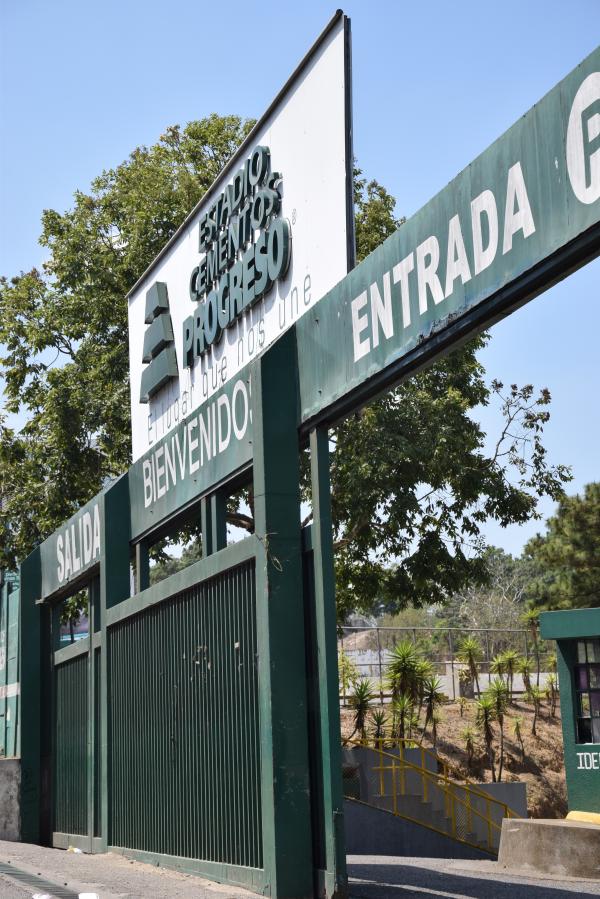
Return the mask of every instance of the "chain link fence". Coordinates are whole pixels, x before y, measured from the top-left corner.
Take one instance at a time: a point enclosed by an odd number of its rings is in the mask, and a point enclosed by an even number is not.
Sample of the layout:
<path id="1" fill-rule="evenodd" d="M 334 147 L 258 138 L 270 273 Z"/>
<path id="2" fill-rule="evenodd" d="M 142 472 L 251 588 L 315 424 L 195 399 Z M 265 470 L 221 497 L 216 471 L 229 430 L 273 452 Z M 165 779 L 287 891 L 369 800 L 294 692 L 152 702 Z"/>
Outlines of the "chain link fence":
<path id="1" fill-rule="evenodd" d="M 461 643 L 466 636 L 475 637 L 481 646 L 482 658 L 478 665 L 480 690 L 485 690 L 494 675 L 491 669 L 494 657 L 510 648 L 531 661 L 531 683 L 544 688 L 555 657 L 554 641 L 544 641 L 528 629 L 500 629 L 444 627 L 369 627 L 343 626 L 338 633 L 338 657 L 340 668 L 340 698 L 345 705 L 352 690 L 350 677 L 344 675 L 344 670 L 369 679 L 374 690 L 383 702 L 390 698 L 386 683 L 386 668 L 394 646 L 404 640 L 410 640 L 433 666 L 434 672 L 442 681 L 442 689 L 451 700 L 456 700 L 461 695 L 469 695 L 460 672 L 468 667 L 459 659 Z M 517 694 L 526 692 L 521 674 L 515 674 L 512 690 Z"/>

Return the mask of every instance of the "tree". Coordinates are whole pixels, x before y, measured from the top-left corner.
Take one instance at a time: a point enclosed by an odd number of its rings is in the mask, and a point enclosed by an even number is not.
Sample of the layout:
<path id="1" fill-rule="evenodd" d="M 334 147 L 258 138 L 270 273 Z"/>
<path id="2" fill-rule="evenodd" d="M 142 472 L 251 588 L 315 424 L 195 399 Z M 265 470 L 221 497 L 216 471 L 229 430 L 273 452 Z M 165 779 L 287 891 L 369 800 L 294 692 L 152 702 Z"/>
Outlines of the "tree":
<path id="1" fill-rule="evenodd" d="M 436 736 L 435 717 L 439 709 L 447 699 L 447 697 L 442 690 L 442 680 L 438 677 L 434 675 L 425 679 L 423 683 L 422 690 L 423 705 L 425 709 L 425 720 L 421 740 L 422 742 L 429 723 L 434 725 L 432 740 L 435 748 L 436 742 Z"/>
<path id="2" fill-rule="evenodd" d="M 466 636 L 460 643 L 457 655 L 458 660 L 467 666 L 469 671 L 470 677 L 475 686 L 478 696 L 481 694 L 478 676 L 478 665 L 483 656 L 482 647 L 477 638 L 470 636 Z"/>
<path id="3" fill-rule="evenodd" d="M 129 373 L 126 294 L 218 174 L 254 123 L 235 116 L 211 116 L 183 127 L 170 127 L 152 147 L 139 147 L 118 167 L 103 172 L 86 191 L 75 192 L 73 209 L 61 214 L 53 210 L 44 211 L 40 241 L 50 255 L 42 269 L 0 279 L 0 345 L 5 346 L 0 371 L 5 383 L 5 408 L 10 413 L 22 412 L 28 421 L 18 434 L 0 418 L 0 568 L 11 568 L 78 508 L 96 494 L 105 482 L 126 470 L 130 462 Z"/>
<path id="4" fill-rule="evenodd" d="M 354 729 L 349 739 L 352 739 L 357 732 L 361 743 L 366 743 L 366 726 L 367 718 L 371 703 L 374 697 L 369 679 L 367 678 L 360 678 L 354 685 L 354 689 L 349 701 L 350 708 L 354 711 L 353 721 L 354 725 Z"/>
<path id="5" fill-rule="evenodd" d="M 521 618 L 526 604 L 527 592 L 532 581 L 539 572 L 539 568 L 530 557 L 514 557 L 500 548 L 489 545 L 482 554 L 488 573 L 487 581 L 483 584 L 476 583 L 467 585 L 465 589 L 454 594 L 444 606 L 439 609 L 437 618 L 463 628 L 486 628 L 497 630 L 517 629 L 521 627 Z"/>
<path id="6" fill-rule="evenodd" d="M 498 721 L 500 734 L 499 747 L 499 756 L 497 776 L 497 781 L 501 783 L 504 763 L 504 716 L 509 700 L 509 694 L 506 682 L 500 678 L 495 678 L 490 684 L 485 696 L 490 699 L 493 705 L 495 719 Z"/>
<path id="7" fill-rule="evenodd" d="M 24 413 L 28 422 L 19 434 L 0 422 L 0 567 L 11 567 L 129 463 L 128 355 L 125 294 L 185 217 L 247 133 L 252 122 L 215 115 L 182 128 L 170 127 L 154 146 L 137 148 L 125 162 L 95 178 L 88 192 L 76 192 L 73 208 L 65 213 L 45 211 L 41 241 L 50 254 L 42 272 L 34 270 L 0 282 L 0 343 L 6 347 L 2 363 L 8 411 Z M 476 354 L 487 338 L 480 336 L 338 425 L 331 433 L 331 468 L 339 614 L 384 607 L 392 612 L 408 604 L 431 605 L 487 577 L 481 527 L 490 516 L 504 525 L 530 519 L 541 494 L 559 498 L 568 470 L 548 464 L 540 435 L 548 418 L 549 392 L 495 382 L 488 386 Z M 394 199 L 377 181 L 366 182 L 357 170 L 355 180 L 357 248 L 361 259 L 401 224 L 394 216 Z M 491 452 L 485 450 L 485 435 L 470 415 L 477 405 L 499 401 L 505 421 Z M 252 518 L 231 508 L 232 520 L 251 529 Z M 304 473 L 304 497 L 308 497 L 308 474 Z"/>
<path id="8" fill-rule="evenodd" d="M 538 609 L 562 609 L 600 606 L 600 481 L 585 485 L 583 493 L 561 498 L 556 514 L 546 521 L 546 535 L 538 535 L 527 544 L 525 551 L 543 572 L 537 577 L 531 587 L 530 593 L 532 605 Z"/>
<path id="9" fill-rule="evenodd" d="M 495 757 L 493 745 L 494 734 L 492 724 L 495 719 L 496 710 L 494 702 L 490 696 L 484 695 L 477 701 L 476 708 L 476 723 L 483 736 L 490 766 L 492 782 L 496 782 L 495 763 Z"/>

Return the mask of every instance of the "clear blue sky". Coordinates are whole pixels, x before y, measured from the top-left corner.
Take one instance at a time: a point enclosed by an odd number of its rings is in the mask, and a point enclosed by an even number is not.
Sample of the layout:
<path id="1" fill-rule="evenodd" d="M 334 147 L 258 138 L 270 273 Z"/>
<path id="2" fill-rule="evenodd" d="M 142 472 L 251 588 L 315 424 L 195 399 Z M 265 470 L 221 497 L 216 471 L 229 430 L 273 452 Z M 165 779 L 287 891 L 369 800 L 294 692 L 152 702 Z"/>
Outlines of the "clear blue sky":
<path id="1" fill-rule="evenodd" d="M 258 117 L 335 10 L 322 2 L 211 3 L 186 0 L 108 0 L 94 4 L 73 0 L 4 0 L 0 9 L 0 274 L 11 275 L 43 262 L 43 251 L 36 242 L 43 208 L 67 209 L 75 189 L 85 189 L 95 174 L 122 161 L 138 144 L 154 142 L 167 125 L 205 116 L 212 111 Z M 501 3 L 433 0 L 429 3 L 373 2 L 348 2 L 344 8 L 353 21 L 354 151 L 366 175 L 379 179 L 397 199 L 397 214 L 410 216 L 595 48 L 600 38 L 600 4 L 595 0 L 505 0 Z M 574 490 L 600 475 L 597 459 L 600 434 L 598 407 L 599 263 L 587 267 L 496 327 L 483 359 L 491 377 L 549 387 L 553 395 L 553 418 L 545 438 L 553 460 L 574 465 Z M 515 553 L 540 524 L 505 530 L 490 526 L 488 539 Z M 483 422 L 492 432 L 499 424 L 492 411 L 485 411 Z"/>

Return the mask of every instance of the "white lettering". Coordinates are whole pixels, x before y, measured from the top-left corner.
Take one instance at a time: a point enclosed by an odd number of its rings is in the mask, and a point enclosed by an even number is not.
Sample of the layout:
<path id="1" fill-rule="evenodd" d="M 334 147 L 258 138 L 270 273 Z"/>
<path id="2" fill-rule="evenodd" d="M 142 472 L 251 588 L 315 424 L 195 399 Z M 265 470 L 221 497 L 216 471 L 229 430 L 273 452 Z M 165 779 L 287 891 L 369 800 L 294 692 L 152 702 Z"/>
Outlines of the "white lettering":
<path id="1" fill-rule="evenodd" d="M 197 428 L 199 419 L 195 418 L 187 424 L 188 438 L 188 446 L 189 468 L 190 474 L 196 472 L 200 467 L 200 459 L 193 459 L 193 452 L 199 447 L 199 438 L 192 439 L 192 431 Z"/>
<path id="2" fill-rule="evenodd" d="M 366 314 L 361 316 L 360 313 L 367 305 L 367 292 L 365 291 L 351 302 L 352 328 L 353 332 L 354 360 L 356 362 L 370 351 L 370 342 L 368 337 L 361 341 L 361 335 L 368 326 L 368 318 Z"/>
<path id="3" fill-rule="evenodd" d="M 83 517 L 83 556 L 84 564 L 87 565 L 91 562 L 92 554 L 92 521 L 90 513 L 86 512 Z"/>
<path id="4" fill-rule="evenodd" d="M 459 216 L 455 215 L 451 219 L 449 223 L 448 236 L 447 259 L 445 290 L 446 299 L 453 292 L 455 279 L 459 277 L 464 285 L 471 279 L 471 275 L 463 238 L 462 233 Z"/>
<path id="5" fill-rule="evenodd" d="M 432 235 L 420 244 L 416 250 L 417 270 L 419 305 L 420 314 L 426 313 L 428 305 L 427 300 L 427 288 L 429 288 L 435 304 L 439 304 L 444 298 L 444 293 L 437 272 L 439 261 L 439 244 L 437 238 Z"/>
<path id="6" fill-rule="evenodd" d="M 575 96 L 569 118 L 566 140 L 566 159 L 569 178 L 574 194 L 582 203 L 591 204 L 600 198 L 600 72 L 592 72 L 582 83 Z"/>
<path id="7" fill-rule="evenodd" d="M 394 266 L 392 272 L 394 284 L 400 283 L 403 327 L 406 328 L 410 326 L 411 322 L 410 300 L 409 293 L 409 274 L 414 270 L 414 253 L 411 253 L 399 263 Z"/>
<path id="8" fill-rule="evenodd" d="M 246 431 L 248 420 L 248 410 L 249 406 L 247 393 L 245 384 L 243 380 L 238 380 L 234 387 L 232 397 L 232 412 L 233 428 L 235 436 L 238 440 L 242 439 Z M 237 404 L 236 402 L 238 393 L 241 393 L 243 398 L 243 417 L 241 426 L 238 424 L 236 412 Z"/>
<path id="9" fill-rule="evenodd" d="M 142 468 L 144 492 L 144 505 L 146 509 L 151 503 L 153 499 L 152 480 L 152 468 L 150 460 L 144 460 Z"/>
<path id="10" fill-rule="evenodd" d="M 157 493 L 157 499 L 165 495 L 167 489 L 165 484 L 161 483 L 161 479 L 165 474 L 166 469 L 163 460 L 162 464 L 159 460 L 164 456 L 164 446 L 160 446 L 156 451 L 155 456 L 156 471 Z"/>
<path id="11" fill-rule="evenodd" d="M 64 568 L 63 545 L 63 537 L 60 533 L 57 538 L 57 559 L 58 563 L 57 570 L 57 578 L 59 583 L 63 582 L 64 576 Z"/>
<path id="12" fill-rule="evenodd" d="M 518 162 L 509 169 L 508 176 L 504 226 L 503 249 L 503 255 L 512 249 L 513 235 L 522 229 L 525 239 L 535 232 L 535 227 L 524 180 L 520 162 Z"/>
<path id="13" fill-rule="evenodd" d="M 100 556 L 100 523 L 99 508 L 97 504 L 93 507 L 93 542 L 92 555 L 94 559 Z"/>
<path id="14" fill-rule="evenodd" d="M 219 436 L 218 451 L 220 453 L 227 449 L 231 436 L 231 414 L 228 397 L 225 395 L 219 397 L 217 402 L 218 410 L 217 415 L 219 426 Z M 223 409 L 226 414 L 226 436 L 224 436 L 222 414 Z"/>
<path id="15" fill-rule="evenodd" d="M 498 217 L 495 197 L 491 190 L 485 190 L 471 202 L 471 213 L 474 260 L 474 274 L 477 275 L 491 265 L 496 255 L 498 243 Z M 482 217 L 484 213 L 487 219 L 488 237 L 487 247 L 483 247 Z"/>
<path id="16" fill-rule="evenodd" d="M 392 337 L 394 332 L 393 327 L 391 293 L 390 272 L 385 272 L 383 276 L 383 285 L 384 299 L 382 300 L 378 285 L 375 281 L 370 287 L 371 314 L 372 342 L 373 348 L 379 346 L 379 334 L 380 326 L 386 339 Z"/>

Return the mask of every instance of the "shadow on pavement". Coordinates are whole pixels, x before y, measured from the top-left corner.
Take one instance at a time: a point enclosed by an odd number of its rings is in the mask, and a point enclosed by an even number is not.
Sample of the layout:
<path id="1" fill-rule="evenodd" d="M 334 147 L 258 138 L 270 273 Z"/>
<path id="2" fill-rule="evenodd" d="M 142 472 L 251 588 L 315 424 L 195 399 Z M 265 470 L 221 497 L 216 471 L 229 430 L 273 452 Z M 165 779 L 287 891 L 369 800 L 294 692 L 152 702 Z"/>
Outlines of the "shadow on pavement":
<path id="1" fill-rule="evenodd" d="M 572 888 L 554 887 L 551 881 L 536 884 L 512 880 L 508 882 L 494 879 L 493 875 L 485 878 L 431 870 L 424 866 L 380 863 L 348 863 L 349 895 L 352 899 L 438 899 L 573 899 L 578 895 L 600 895 L 600 883 L 592 881 L 588 892 L 586 883 L 574 882 Z"/>

